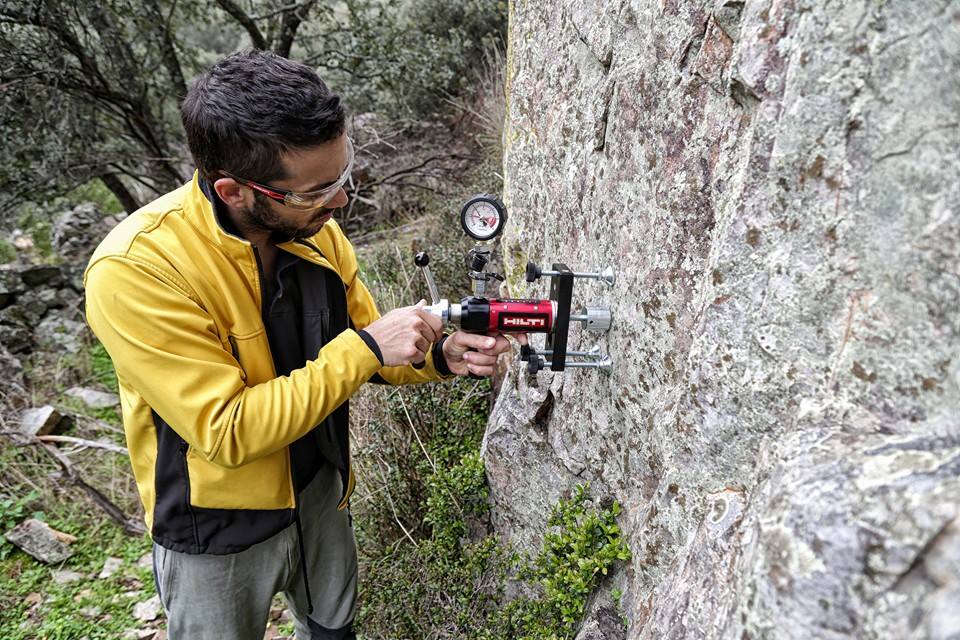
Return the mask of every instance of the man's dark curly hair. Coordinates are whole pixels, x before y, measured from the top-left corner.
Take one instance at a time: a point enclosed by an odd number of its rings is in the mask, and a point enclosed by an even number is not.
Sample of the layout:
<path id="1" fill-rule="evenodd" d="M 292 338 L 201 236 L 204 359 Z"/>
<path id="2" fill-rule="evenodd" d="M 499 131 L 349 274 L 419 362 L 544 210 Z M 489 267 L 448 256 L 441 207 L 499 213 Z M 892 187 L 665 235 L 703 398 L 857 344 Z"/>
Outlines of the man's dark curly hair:
<path id="1" fill-rule="evenodd" d="M 287 151 L 314 147 L 339 137 L 345 130 L 345 112 L 340 99 L 310 67 L 266 51 L 254 50 L 233 54 L 218 62 L 192 85 L 181 106 L 181 117 L 190 150 L 201 175 L 211 181 L 222 176 L 219 171 L 227 171 L 239 177 L 260 182 L 269 182 L 286 178 L 279 158 Z"/>

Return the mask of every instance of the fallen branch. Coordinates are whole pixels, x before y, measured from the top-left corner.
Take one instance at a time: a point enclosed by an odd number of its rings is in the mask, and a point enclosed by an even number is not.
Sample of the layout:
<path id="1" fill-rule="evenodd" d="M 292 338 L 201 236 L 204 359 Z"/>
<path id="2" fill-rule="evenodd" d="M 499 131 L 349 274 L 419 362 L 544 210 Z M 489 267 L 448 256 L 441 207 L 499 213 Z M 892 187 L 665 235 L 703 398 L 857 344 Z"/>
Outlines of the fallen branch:
<path id="1" fill-rule="evenodd" d="M 124 447 L 110 443 L 94 441 L 68 436 L 47 435 L 35 437 L 42 442 L 65 443 L 74 444 L 83 447 L 99 448 L 111 451 L 125 455 L 129 455 L 128 450 Z"/>
<path id="2" fill-rule="evenodd" d="M 124 512 L 108 498 L 82 478 L 73 466 L 69 459 L 53 444 L 49 444 L 41 441 L 40 443 L 46 452 L 58 462 L 67 478 L 85 491 L 104 512 L 123 527 L 124 531 L 130 535 L 141 536 L 146 532 L 144 525 L 138 520 L 128 518 Z"/>

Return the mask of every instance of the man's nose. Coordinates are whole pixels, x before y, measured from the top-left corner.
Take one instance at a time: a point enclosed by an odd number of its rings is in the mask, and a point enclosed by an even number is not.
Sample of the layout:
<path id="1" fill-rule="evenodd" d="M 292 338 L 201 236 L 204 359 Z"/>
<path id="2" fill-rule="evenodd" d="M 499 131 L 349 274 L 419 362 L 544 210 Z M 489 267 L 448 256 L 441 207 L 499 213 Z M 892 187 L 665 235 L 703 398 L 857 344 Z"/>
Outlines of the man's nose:
<path id="1" fill-rule="evenodd" d="M 344 188 L 342 186 L 338 191 L 336 195 L 329 201 L 326 207 L 332 209 L 339 208 L 344 206 L 348 203 L 349 199 Z"/>

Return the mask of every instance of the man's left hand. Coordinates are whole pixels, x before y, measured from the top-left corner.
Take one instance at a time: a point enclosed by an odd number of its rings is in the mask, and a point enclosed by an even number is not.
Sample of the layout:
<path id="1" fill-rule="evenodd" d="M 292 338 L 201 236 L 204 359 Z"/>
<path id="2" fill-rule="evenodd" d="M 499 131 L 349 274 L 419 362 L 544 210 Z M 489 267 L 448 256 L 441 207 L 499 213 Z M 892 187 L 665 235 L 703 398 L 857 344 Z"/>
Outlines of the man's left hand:
<path id="1" fill-rule="evenodd" d="M 488 377 L 493 375 L 495 364 L 499 355 L 512 349 L 510 343 L 503 334 L 495 333 L 485 335 L 457 331 L 447 338 L 443 345 L 443 353 L 449 370 L 454 374 L 463 376 L 471 374 Z M 527 344 L 527 334 L 512 334 L 522 344 Z"/>

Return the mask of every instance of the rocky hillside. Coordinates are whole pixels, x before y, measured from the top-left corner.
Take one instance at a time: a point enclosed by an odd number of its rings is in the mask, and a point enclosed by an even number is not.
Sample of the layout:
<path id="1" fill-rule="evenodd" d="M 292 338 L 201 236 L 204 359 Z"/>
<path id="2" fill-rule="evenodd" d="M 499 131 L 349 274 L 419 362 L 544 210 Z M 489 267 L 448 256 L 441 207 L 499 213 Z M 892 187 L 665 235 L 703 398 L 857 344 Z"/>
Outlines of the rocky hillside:
<path id="1" fill-rule="evenodd" d="M 576 270 L 614 265 L 619 275 L 613 290 L 580 283 L 579 301 L 612 305 L 614 329 L 598 341 L 614 360 L 613 373 L 528 374 L 514 366 L 504 382 L 484 443 L 497 528 L 525 546 L 539 542 L 546 507 L 581 481 L 625 506 L 621 519 L 634 559 L 597 600 L 581 637 L 620 638 L 608 591 L 622 588 L 628 638 L 948 638 L 960 635 L 960 156 L 960 4 L 946 0 L 815 2 L 811 0 L 641 0 L 512 2 L 505 162 L 506 200 L 512 215 L 504 248 L 512 296 L 545 295 L 545 283 L 527 284 L 521 275 L 526 261 L 567 263 Z M 571 344 L 588 347 L 596 338 L 574 333 Z"/>

